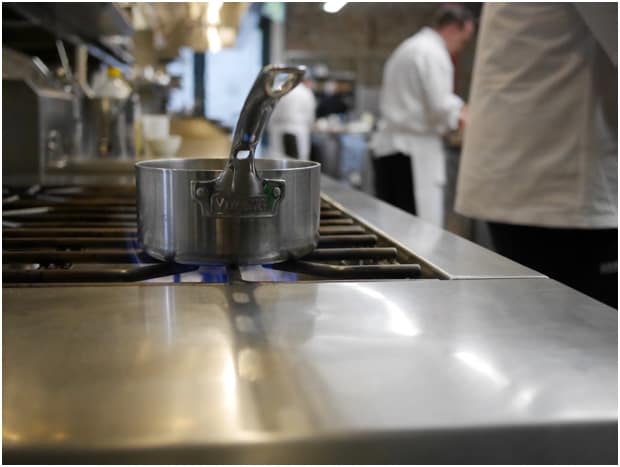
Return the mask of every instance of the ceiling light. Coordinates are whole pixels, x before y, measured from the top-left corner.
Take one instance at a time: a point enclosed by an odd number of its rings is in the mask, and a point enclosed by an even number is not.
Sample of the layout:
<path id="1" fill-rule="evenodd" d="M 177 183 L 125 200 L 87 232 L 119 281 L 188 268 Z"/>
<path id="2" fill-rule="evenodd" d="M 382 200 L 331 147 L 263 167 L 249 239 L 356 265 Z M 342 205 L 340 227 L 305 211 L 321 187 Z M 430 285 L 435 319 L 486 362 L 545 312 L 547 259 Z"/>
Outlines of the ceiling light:
<path id="1" fill-rule="evenodd" d="M 342 9 L 347 3 L 346 1 L 341 1 L 331 0 L 333 1 L 328 1 L 324 3 L 323 8 L 324 11 L 328 13 L 335 13 Z"/>
<path id="2" fill-rule="evenodd" d="M 207 21 L 208 25 L 214 25 L 216 26 L 220 24 L 220 11 L 222 7 L 223 3 L 222 1 L 209 1 L 207 5 Z"/>

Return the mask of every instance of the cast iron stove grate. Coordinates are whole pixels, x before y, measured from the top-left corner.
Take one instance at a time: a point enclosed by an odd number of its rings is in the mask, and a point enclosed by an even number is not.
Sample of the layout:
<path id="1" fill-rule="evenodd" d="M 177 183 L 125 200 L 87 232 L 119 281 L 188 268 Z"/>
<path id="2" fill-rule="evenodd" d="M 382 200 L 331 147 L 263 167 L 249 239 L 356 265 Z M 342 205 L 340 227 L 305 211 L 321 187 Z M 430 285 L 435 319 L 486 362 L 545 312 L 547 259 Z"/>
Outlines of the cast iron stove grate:
<path id="1" fill-rule="evenodd" d="M 236 267 L 184 265 L 160 262 L 150 257 L 142 251 L 137 238 L 135 186 L 57 186 L 43 187 L 39 185 L 22 189 L 3 188 L 3 281 L 7 284 L 119 282 L 151 281 L 160 282 L 228 282 L 240 280 L 250 282 L 276 281 L 379 279 L 410 279 L 433 276 L 432 272 L 420 264 L 412 254 L 394 244 L 369 227 L 364 225 L 323 197 L 321 208 L 320 237 L 318 249 L 300 260 L 264 266 Z"/>

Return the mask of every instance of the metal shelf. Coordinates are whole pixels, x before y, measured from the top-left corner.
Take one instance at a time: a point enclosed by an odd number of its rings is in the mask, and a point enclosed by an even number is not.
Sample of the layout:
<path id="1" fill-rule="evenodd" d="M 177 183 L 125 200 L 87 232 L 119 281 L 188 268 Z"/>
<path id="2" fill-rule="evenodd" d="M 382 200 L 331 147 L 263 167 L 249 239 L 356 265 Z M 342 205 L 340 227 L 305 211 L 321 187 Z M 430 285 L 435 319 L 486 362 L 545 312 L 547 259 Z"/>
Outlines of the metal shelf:
<path id="1" fill-rule="evenodd" d="M 36 54 L 45 55 L 47 49 L 54 50 L 54 39 L 59 38 L 73 45 L 87 45 L 91 55 L 104 63 L 114 66 L 121 66 L 133 63 L 133 54 L 125 44 L 111 41 L 109 37 L 122 37 L 127 38 L 133 35 L 133 30 L 128 17 L 116 4 L 109 3 L 3 3 L 3 44 L 31 55 Z"/>

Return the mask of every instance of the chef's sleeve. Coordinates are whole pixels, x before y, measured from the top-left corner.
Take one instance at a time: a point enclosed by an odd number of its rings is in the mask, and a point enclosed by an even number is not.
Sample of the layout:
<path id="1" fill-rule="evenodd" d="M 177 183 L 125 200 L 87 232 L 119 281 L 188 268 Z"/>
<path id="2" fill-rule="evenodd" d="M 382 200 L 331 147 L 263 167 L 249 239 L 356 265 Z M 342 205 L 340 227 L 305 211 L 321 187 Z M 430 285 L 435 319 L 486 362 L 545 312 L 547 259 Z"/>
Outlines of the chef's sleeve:
<path id="1" fill-rule="evenodd" d="M 430 53 L 422 54 L 416 58 L 415 74 L 414 79 L 419 79 L 425 94 L 426 102 L 430 120 L 440 131 L 455 130 L 458 128 L 459 118 L 460 111 L 464 104 L 463 100 L 453 93 L 453 70 L 450 64 L 446 65 L 440 57 L 437 57 Z"/>

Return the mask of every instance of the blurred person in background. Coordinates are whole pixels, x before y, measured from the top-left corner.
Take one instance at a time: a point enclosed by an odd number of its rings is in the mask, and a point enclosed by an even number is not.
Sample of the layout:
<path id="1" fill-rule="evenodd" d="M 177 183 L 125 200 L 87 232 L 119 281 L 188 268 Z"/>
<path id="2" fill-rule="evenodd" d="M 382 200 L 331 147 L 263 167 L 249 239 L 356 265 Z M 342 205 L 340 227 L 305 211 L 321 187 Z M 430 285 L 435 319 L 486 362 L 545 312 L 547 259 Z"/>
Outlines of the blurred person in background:
<path id="1" fill-rule="evenodd" d="M 306 78 L 288 94 L 282 97 L 274 109 L 268 125 L 269 154 L 273 157 L 277 155 L 283 155 L 309 161 L 311 145 L 310 138 L 313 125 L 315 121 L 316 101 L 308 75 Z"/>
<path id="2" fill-rule="evenodd" d="M 332 115 L 344 115 L 349 111 L 350 107 L 345 100 L 339 90 L 339 86 L 337 82 L 332 80 L 329 80 L 324 83 L 322 95 L 320 97 L 316 111 L 316 118 L 323 118 Z"/>
<path id="3" fill-rule="evenodd" d="M 375 175 L 375 188 L 377 197 L 439 226 L 443 224 L 443 186 L 445 182 L 445 159 L 442 136 L 450 130 L 456 130 L 464 120 L 466 108 L 462 99 L 454 94 L 454 69 L 451 57 L 461 51 L 472 37 L 475 27 L 473 16 L 468 9 L 460 5 L 445 5 L 440 7 L 433 17 L 432 27 L 426 27 L 400 44 L 387 61 L 384 70 L 380 99 L 380 121 L 370 144 Z"/>
<path id="4" fill-rule="evenodd" d="M 470 106 L 457 189 L 456 210 L 464 215 L 488 221 L 492 240 L 499 253 L 615 307 L 617 300 L 617 4 L 569 3 L 541 4 L 488 4 L 484 6 L 474 67 Z"/>

